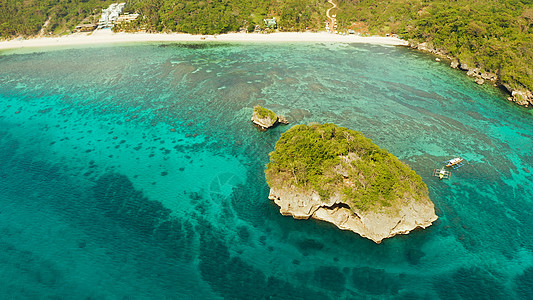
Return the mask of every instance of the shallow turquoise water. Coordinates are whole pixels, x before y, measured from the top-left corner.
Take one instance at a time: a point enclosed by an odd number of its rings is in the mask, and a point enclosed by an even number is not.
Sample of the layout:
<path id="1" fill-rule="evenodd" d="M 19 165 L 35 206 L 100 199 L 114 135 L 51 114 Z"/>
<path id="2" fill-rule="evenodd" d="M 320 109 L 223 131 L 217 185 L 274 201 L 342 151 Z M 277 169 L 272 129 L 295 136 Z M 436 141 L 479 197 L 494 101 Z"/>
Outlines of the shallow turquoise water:
<path id="1" fill-rule="evenodd" d="M 0 249 L 0 298 L 193 299 L 312 299 L 393 298 L 500 299 L 533 297 L 532 209 L 533 133 L 531 111 L 509 104 L 501 92 L 489 86 L 477 86 L 463 74 L 433 60 L 428 56 L 399 47 L 335 44 L 150 44 L 130 46 L 113 46 L 28 53 L 10 52 L 0 56 Z M 379 245 L 323 222 L 282 217 L 269 199 L 263 169 L 285 125 L 262 133 L 249 123 L 254 104 L 261 104 L 286 116 L 293 124 L 331 122 L 360 131 L 410 165 L 426 180 L 440 219 L 430 228 L 386 240 Z M 431 172 L 445 160 L 460 154 L 470 163 L 454 172 L 450 181 L 441 182 L 431 177 Z"/>

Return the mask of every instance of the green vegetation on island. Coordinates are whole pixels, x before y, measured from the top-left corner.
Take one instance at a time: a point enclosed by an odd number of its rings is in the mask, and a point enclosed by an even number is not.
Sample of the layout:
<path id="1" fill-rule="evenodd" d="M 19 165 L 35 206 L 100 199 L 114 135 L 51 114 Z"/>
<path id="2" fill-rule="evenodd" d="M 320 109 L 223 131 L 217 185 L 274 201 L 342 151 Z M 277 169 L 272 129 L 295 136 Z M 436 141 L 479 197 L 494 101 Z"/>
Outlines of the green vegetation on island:
<path id="1" fill-rule="evenodd" d="M 270 110 L 257 105 L 256 107 L 255 105 L 253 112 L 252 119 L 251 119 L 253 123 L 265 130 L 272 127 L 276 125 L 279 120 L 279 116 L 277 116 L 274 112 Z"/>
<path id="2" fill-rule="evenodd" d="M 267 181 L 270 187 L 294 187 L 298 189 L 313 190 L 318 193 L 323 201 L 336 194 L 340 194 L 348 205 L 363 210 L 384 206 L 394 206 L 399 199 L 411 198 L 418 200 L 428 198 L 428 190 L 421 177 L 388 151 L 380 148 L 359 132 L 331 124 L 296 125 L 282 134 L 275 147 L 275 151 L 270 154 L 270 162 L 265 170 Z"/>
<path id="3" fill-rule="evenodd" d="M 269 118 L 269 119 L 273 120 L 277 120 L 277 116 L 274 112 L 270 110 L 257 105 L 258 106 L 254 106 L 254 114 L 256 114 L 258 118 L 263 119 Z"/>

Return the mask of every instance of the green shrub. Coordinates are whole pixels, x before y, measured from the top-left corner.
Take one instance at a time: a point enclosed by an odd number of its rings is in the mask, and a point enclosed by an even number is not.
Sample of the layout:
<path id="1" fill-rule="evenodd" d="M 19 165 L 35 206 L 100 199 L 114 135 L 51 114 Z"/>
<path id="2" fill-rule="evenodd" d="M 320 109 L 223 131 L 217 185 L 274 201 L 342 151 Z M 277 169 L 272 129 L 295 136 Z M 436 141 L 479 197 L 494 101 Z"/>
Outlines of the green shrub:
<path id="1" fill-rule="evenodd" d="M 272 111 L 268 109 L 264 108 L 260 106 L 255 106 L 254 108 L 254 112 L 259 118 L 263 119 L 268 118 L 272 120 L 276 120 L 277 119 L 277 115 Z"/>

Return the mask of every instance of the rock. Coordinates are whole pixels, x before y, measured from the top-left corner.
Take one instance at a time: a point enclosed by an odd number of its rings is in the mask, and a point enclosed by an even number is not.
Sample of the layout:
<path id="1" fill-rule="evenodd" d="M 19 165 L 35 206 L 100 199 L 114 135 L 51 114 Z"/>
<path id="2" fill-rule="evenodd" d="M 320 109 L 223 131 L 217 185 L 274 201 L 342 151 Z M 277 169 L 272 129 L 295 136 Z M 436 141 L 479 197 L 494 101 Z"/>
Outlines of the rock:
<path id="1" fill-rule="evenodd" d="M 508 99 L 520 105 L 528 107 L 529 105 L 533 105 L 533 93 L 529 90 L 524 88 L 520 89 L 516 89 L 512 88 L 509 84 L 503 82 L 502 86 L 512 95 Z"/>
<path id="2" fill-rule="evenodd" d="M 477 78 L 475 81 L 476 83 L 480 85 L 484 84 L 484 79 L 480 78 Z"/>
<path id="3" fill-rule="evenodd" d="M 484 72 L 480 74 L 481 78 L 485 80 L 495 81 L 497 79 L 497 75 L 493 73 L 488 72 Z"/>
<path id="4" fill-rule="evenodd" d="M 530 104 L 533 104 L 533 97 L 529 97 L 531 93 L 530 91 L 524 90 L 513 90 L 511 94 L 512 97 L 514 102 L 520 105 L 527 106 Z M 529 96 L 528 94 L 529 91 Z"/>
<path id="5" fill-rule="evenodd" d="M 453 60 L 450 65 L 450 67 L 455 69 L 458 68 L 459 64 L 460 63 L 456 60 Z"/>
<path id="6" fill-rule="evenodd" d="M 427 48 L 427 43 L 423 42 L 423 43 L 418 44 L 417 49 L 423 51 L 429 51 L 428 46 Z"/>
<path id="7" fill-rule="evenodd" d="M 436 53 L 444 57 L 445 57 L 449 54 L 448 53 L 446 50 L 440 48 L 437 48 L 436 51 Z"/>
<path id="8" fill-rule="evenodd" d="M 459 66 L 460 69 L 464 71 L 468 71 L 469 69 L 467 64 L 465 63 L 461 63 Z"/>
<path id="9" fill-rule="evenodd" d="M 267 109 L 260 106 L 255 106 L 251 120 L 253 123 L 259 126 L 263 129 L 267 129 L 273 127 L 278 121 L 278 117 L 275 113 L 270 110 Z"/>
<path id="10" fill-rule="evenodd" d="M 437 62 L 440 62 L 441 60 L 441 59 L 437 57 L 438 58 L 435 58 L 436 63 Z"/>
<path id="11" fill-rule="evenodd" d="M 304 219 L 313 218 L 326 221 L 331 223 L 343 230 L 349 230 L 373 241 L 379 243 L 384 239 L 399 234 L 406 234 L 417 228 L 425 228 L 431 225 L 438 218 L 435 212 L 434 205 L 428 198 L 421 201 L 416 201 L 412 199 L 407 199 L 399 211 L 394 210 L 390 208 L 385 208 L 379 211 L 362 211 L 355 208 L 351 208 L 340 200 L 340 196 L 336 195 L 332 197 L 324 203 L 316 192 L 310 192 L 299 191 L 293 188 L 271 188 L 269 198 L 275 202 L 280 208 L 280 214 L 287 216 L 292 216 L 296 219 Z"/>
<path id="12" fill-rule="evenodd" d="M 289 122 L 284 116 L 280 115 L 278 115 L 278 122 L 282 124 L 289 124 Z"/>
<path id="13" fill-rule="evenodd" d="M 469 69 L 467 72 L 467 76 L 471 76 L 480 77 L 480 69 L 478 68 L 472 68 L 474 69 Z"/>

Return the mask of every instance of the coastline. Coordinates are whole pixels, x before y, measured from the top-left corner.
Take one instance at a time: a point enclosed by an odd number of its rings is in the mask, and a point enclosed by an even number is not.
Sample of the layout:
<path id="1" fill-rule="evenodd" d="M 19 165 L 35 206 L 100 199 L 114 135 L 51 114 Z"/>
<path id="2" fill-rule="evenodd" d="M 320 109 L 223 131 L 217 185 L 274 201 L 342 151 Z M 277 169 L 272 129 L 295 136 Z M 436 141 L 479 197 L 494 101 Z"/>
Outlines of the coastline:
<path id="1" fill-rule="evenodd" d="M 425 42 L 420 43 L 413 41 L 409 41 L 408 46 L 413 49 L 434 55 L 440 62 L 440 58 L 448 60 L 450 68 L 457 69 L 465 72 L 466 76 L 473 78 L 475 83 L 481 85 L 487 83 L 497 87 L 508 94 L 507 100 L 516 103 L 516 104 L 527 108 L 531 105 L 533 105 L 533 92 L 525 87 L 519 88 L 514 88 L 507 82 L 503 82 L 499 79 L 499 75 L 497 71 L 486 71 L 482 72 L 479 65 L 472 65 L 462 61 L 460 58 L 452 56 L 444 49 L 435 48 L 432 44 Z"/>
<path id="2" fill-rule="evenodd" d="M 184 33 L 129 33 L 121 32 L 115 33 L 108 29 L 102 29 L 87 33 L 74 33 L 58 37 L 38 37 L 22 38 L 0 41 L 0 51 L 13 50 L 27 50 L 47 48 L 63 48 L 119 44 L 160 42 L 158 43 L 187 42 L 226 42 L 249 43 L 358 43 L 392 46 L 403 46 L 412 48 L 454 61 L 459 59 L 443 54 L 441 50 L 426 47 L 424 43 L 415 43 L 397 38 L 376 36 L 366 37 L 355 35 L 340 35 L 323 32 L 279 32 L 266 34 L 262 33 L 230 33 L 218 35 L 195 35 Z M 532 91 L 525 89 L 513 89 L 507 84 L 500 82 L 496 74 L 490 73 L 489 78 L 480 73 L 476 77 L 499 87 L 508 92 L 508 100 L 525 107 L 533 105 L 533 96 Z M 472 72 L 478 68 L 470 68 Z M 461 67 L 464 71 L 468 70 Z"/>
<path id="3" fill-rule="evenodd" d="M 75 33 L 59 37 L 39 37 L 24 39 L 16 39 L 4 41 L 0 41 L 0 50 L 11 50 L 25 48 L 58 47 L 88 45 L 146 42 L 268 42 L 296 43 L 299 42 L 314 42 L 318 43 L 327 42 L 352 43 L 361 43 L 398 46 L 396 45 L 409 46 L 407 41 L 392 37 L 365 37 L 354 35 L 348 35 L 344 36 L 322 32 L 317 33 L 305 32 L 285 32 L 265 34 L 259 33 L 232 33 L 217 35 L 194 35 L 182 33 L 123 33 L 125 32 L 114 33 L 108 30 L 98 30 L 91 33 Z"/>

